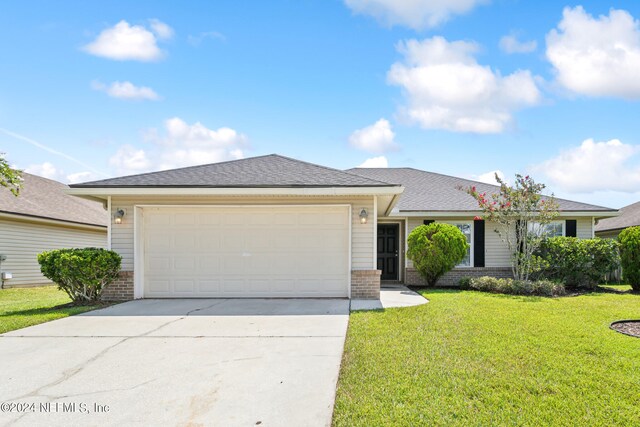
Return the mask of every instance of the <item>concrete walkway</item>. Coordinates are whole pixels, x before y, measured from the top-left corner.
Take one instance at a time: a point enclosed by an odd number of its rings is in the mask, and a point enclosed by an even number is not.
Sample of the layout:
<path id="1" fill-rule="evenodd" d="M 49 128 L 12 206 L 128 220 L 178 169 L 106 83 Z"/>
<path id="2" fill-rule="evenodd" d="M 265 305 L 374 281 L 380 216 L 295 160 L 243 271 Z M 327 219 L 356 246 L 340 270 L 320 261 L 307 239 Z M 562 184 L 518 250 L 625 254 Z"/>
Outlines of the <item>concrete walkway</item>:
<path id="1" fill-rule="evenodd" d="M 391 308 L 416 306 L 428 303 L 429 301 L 417 293 L 404 286 L 394 286 L 392 287 L 385 287 L 381 288 L 380 296 L 380 300 L 362 300 L 356 299 L 351 301 L 351 311 L 364 310 L 371 310 Z"/>
<path id="2" fill-rule="evenodd" d="M 242 299 L 180 299 L 176 300 L 140 300 L 15 331 L 0 336 L 0 401 L 22 405 L 0 413 L 0 425 L 47 426 L 137 425 L 276 426 L 326 426 L 330 425 L 349 312 L 349 300 Z"/>

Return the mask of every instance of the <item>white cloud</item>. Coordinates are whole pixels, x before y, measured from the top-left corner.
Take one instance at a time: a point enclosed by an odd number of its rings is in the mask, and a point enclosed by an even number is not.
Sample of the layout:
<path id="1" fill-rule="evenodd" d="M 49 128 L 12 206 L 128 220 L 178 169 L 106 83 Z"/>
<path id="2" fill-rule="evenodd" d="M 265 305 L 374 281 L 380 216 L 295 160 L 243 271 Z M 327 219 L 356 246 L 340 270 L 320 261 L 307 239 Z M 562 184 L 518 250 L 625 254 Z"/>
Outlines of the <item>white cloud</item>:
<path id="1" fill-rule="evenodd" d="M 500 185 L 495 178 L 496 173 L 501 180 L 506 181 L 505 174 L 500 170 L 494 170 L 478 175 L 471 176 L 473 180 L 489 184 L 496 185 Z"/>
<path id="2" fill-rule="evenodd" d="M 116 170 L 117 173 L 121 175 L 134 174 L 149 171 L 152 166 L 152 162 L 148 159 L 145 151 L 127 144 L 120 147 L 114 155 L 109 160 L 109 165 Z"/>
<path id="3" fill-rule="evenodd" d="M 345 4 L 355 13 L 370 15 L 386 26 L 403 25 L 418 30 L 432 28 L 449 20 L 453 15 L 466 13 L 479 4 L 486 3 L 486 0 L 345 0 Z"/>
<path id="4" fill-rule="evenodd" d="M 97 179 L 100 178 L 95 173 L 87 171 L 67 174 L 61 169 L 58 168 L 48 161 L 41 164 L 32 164 L 25 168 L 25 172 L 60 182 L 70 184 Z"/>
<path id="5" fill-rule="evenodd" d="M 223 42 L 226 41 L 226 37 L 221 33 L 214 31 L 208 32 L 202 32 L 196 36 L 192 35 L 188 36 L 187 40 L 191 45 L 196 46 L 200 45 L 205 39 L 211 39 L 218 40 Z"/>
<path id="6" fill-rule="evenodd" d="M 640 146 L 625 144 L 616 139 L 604 142 L 596 142 L 592 139 L 587 139 L 579 146 L 562 151 L 559 155 L 533 167 L 533 171 L 542 172 L 552 184 L 565 191 L 580 193 L 590 193 L 601 191 L 637 192 L 640 187 Z"/>
<path id="7" fill-rule="evenodd" d="M 67 181 L 70 185 L 71 184 L 90 181 L 95 180 L 99 178 L 95 174 L 91 172 L 86 171 L 84 172 L 73 173 L 68 175 L 67 176 Z"/>
<path id="8" fill-rule="evenodd" d="M 388 166 L 388 161 L 386 157 L 384 156 L 380 156 L 378 157 L 370 158 L 365 161 L 357 167 L 362 168 L 387 168 Z"/>
<path id="9" fill-rule="evenodd" d="M 385 119 L 380 119 L 372 125 L 366 127 L 355 131 L 349 136 L 349 143 L 355 148 L 366 151 L 376 153 L 381 153 L 397 149 L 397 146 L 394 141 L 395 134 L 392 130 L 389 122 Z"/>
<path id="10" fill-rule="evenodd" d="M 160 60 L 164 55 L 162 51 L 157 44 L 158 39 L 165 39 L 173 35 L 173 30 L 165 24 L 158 21 L 151 22 L 151 30 L 139 25 L 130 25 L 127 21 L 123 20 L 114 26 L 103 30 L 94 41 L 83 47 L 83 50 L 93 55 L 121 61 L 128 60 L 134 60 L 146 62 Z"/>
<path id="11" fill-rule="evenodd" d="M 40 176 L 45 178 L 62 182 L 65 178 L 64 173 L 60 170 L 55 167 L 51 162 L 45 162 L 41 164 L 32 164 L 25 168 L 25 172 L 35 175 Z"/>
<path id="12" fill-rule="evenodd" d="M 527 41 L 519 41 L 515 34 L 512 34 L 504 36 L 500 39 L 499 45 L 500 49 L 509 54 L 520 53 L 530 53 L 536 50 L 537 46 L 537 42 L 535 40 Z"/>
<path id="13" fill-rule="evenodd" d="M 91 83 L 93 89 L 107 93 L 110 97 L 127 100 L 159 100 L 160 96 L 151 88 L 143 86 L 136 86 L 132 83 L 128 81 L 120 82 L 121 81 L 112 82 L 109 86 L 99 81 L 95 81 Z"/>
<path id="14" fill-rule="evenodd" d="M 629 99 L 640 99 L 640 79 L 637 74 L 640 69 L 640 21 L 636 20 L 627 11 L 611 9 L 609 15 L 596 18 L 585 12 L 582 6 L 572 8 L 564 8 L 563 17 L 557 28 L 548 33 L 546 39 L 547 46 L 546 55 L 548 59 L 555 68 L 558 82 L 569 90 L 579 94 L 596 97 L 603 96 L 619 97 Z"/>
<path id="15" fill-rule="evenodd" d="M 402 87 L 409 104 L 401 110 L 403 116 L 427 129 L 442 129 L 459 132 L 492 133 L 501 133 L 512 121 L 512 114 L 518 109 L 537 104 L 542 99 L 534 78 L 529 71 L 520 70 L 503 77 L 499 71 L 493 71 L 490 67 L 478 64 L 474 56 L 480 48 L 475 43 L 463 41 L 450 42 L 442 37 L 434 37 L 423 41 L 409 40 L 399 44 L 397 48 L 404 56 L 404 61 L 393 64 L 387 77 L 390 84 Z"/>
<path id="16" fill-rule="evenodd" d="M 174 30 L 170 26 L 163 22 L 157 19 L 150 19 L 149 21 L 151 30 L 158 38 L 164 40 L 171 39 L 174 35 Z"/>
<path id="17" fill-rule="evenodd" d="M 111 158 L 109 164 L 120 174 L 133 174 L 156 170 L 162 170 L 243 158 L 244 154 L 243 150 L 248 141 L 246 136 L 228 127 L 223 127 L 216 130 L 209 129 L 199 122 L 190 125 L 180 118 L 175 117 L 165 121 L 164 132 L 153 129 L 148 131 L 145 138 L 147 142 L 151 144 L 151 149 L 142 149 L 127 145 L 122 146 Z"/>

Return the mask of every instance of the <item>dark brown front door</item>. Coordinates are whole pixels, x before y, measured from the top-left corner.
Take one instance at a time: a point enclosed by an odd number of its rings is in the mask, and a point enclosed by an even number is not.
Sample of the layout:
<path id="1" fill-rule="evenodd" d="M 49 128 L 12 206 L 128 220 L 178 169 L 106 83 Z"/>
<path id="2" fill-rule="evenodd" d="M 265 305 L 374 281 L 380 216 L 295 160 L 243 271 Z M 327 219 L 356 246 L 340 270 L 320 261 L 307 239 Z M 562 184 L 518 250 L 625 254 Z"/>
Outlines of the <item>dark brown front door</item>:
<path id="1" fill-rule="evenodd" d="M 377 231 L 377 269 L 382 271 L 381 276 L 381 280 L 398 280 L 398 262 L 399 258 L 398 254 L 399 244 L 399 224 L 379 224 Z"/>

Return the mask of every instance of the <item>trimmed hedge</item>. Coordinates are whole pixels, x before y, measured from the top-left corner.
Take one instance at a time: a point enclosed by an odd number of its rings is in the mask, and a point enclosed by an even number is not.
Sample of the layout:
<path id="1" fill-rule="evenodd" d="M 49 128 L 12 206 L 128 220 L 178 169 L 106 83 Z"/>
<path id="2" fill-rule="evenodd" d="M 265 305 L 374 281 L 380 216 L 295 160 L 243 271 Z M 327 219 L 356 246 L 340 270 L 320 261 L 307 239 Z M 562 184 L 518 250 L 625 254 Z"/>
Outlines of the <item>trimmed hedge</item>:
<path id="1" fill-rule="evenodd" d="M 75 303 L 93 303 L 100 299 L 104 287 L 117 278 L 121 264 L 121 256 L 115 252 L 99 248 L 87 248 L 77 249 L 61 249 L 43 252 L 38 255 L 38 261 L 41 267 L 42 274 L 57 284 L 60 289 L 65 291 Z"/>
<path id="2" fill-rule="evenodd" d="M 407 240 L 408 246 L 407 257 L 413 262 L 414 267 L 427 282 L 429 286 L 434 286 L 441 276 L 452 269 L 465 258 L 469 246 L 464 235 L 456 226 L 448 224 L 435 222 L 428 225 L 422 225 L 415 228 L 409 235 Z"/>
<path id="3" fill-rule="evenodd" d="M 593 289 L 605 279 L 606 274 L 617 269 L 620 265 L 619 244 L 616 240 L 595 238 L 591 239 L 579 239 L 575 237 L 553 237 L 542 241 L 536 253 L 539 258 L 539 270 L 534 277 L 550 280 L 563 282 L 567 287 Z"/>
<path id="4" fill-rule="evenodd" d="M 623 274 L 623 279 L 628 283 L 629 283 L 634 291 L 640 291 L 640 226 L 635 226 L 624 229 L 619 235 L 620 251 Z"/>
<path id="5" fill-rule="evenodd" d="M 506 278 L 497 278 L 488 276 L 478 277 L 479 278 L 464 277 L 459 282 L 461 289 L 504 294 L 532 296 L 561 296 L 566 294 L 565 286 L 561 283 L 555 282 L 548 280 L 525 281 Z"/>

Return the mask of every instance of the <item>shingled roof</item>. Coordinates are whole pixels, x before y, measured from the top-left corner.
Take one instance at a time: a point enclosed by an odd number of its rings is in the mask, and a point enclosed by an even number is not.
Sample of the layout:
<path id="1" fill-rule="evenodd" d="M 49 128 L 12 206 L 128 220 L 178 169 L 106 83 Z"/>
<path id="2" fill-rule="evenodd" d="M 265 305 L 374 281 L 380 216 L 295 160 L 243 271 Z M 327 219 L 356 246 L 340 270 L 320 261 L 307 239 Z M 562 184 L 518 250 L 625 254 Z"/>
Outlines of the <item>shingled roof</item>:
<path id="1" fill-rule="evenodd" d="M 14 196 L 9 190 L 0 188 L 0 212 L 40 218 L 51 219 L 74 223 L 102 226 L 106 227 L 108 221 L 107 214 L 101 203 L 83 199 L 65 194 L 64 190 L 69 186 L 59 182 L 22 172 L 23 186 L 18 197 Z"/>
<path id="2" fill-rule="evenodd" d="M 640 201 L 619 209 L 620 216 L 604 219 L 599 221 L 594 230 L 597 232 L 620 230 L 628 227 L 640 225 Z"/>
<path id="3" fill-rule="evenodd" d="M 132 188 L 157 187 L 196 187 L 219 188 L 244 188 L 309 187 L 387 187 L 396 185 L 347 172 L 273 154 L 269 155 L 237 160 L 182 168 L 107 179 L 71 185 L 72 188 L 81 188 L 128 187 Z"/>
<path id="4" fill-rule="evenodd" d="M 431 211 L 435 212 L 468 211 L 479 211 L 478 206 L 475 200 L 466 193 L 458 188 L 463 187 L 475 186 L 481 192 L 494 193 L 499 190 L 498 186 L 473 181 L 456 177 L 410 168 L 354 168 L 347 171 L 367 178 L 395 183 L 400 183 L 406 188 L 395 207 L 401 211 Z M 562 199 L 556 199 L 560 210 L 566 212 L 574 211 L 615 212 L 614 209 Z"/>

